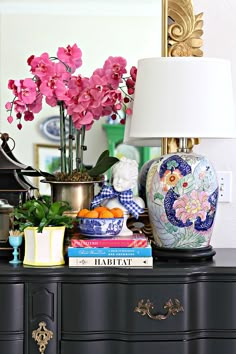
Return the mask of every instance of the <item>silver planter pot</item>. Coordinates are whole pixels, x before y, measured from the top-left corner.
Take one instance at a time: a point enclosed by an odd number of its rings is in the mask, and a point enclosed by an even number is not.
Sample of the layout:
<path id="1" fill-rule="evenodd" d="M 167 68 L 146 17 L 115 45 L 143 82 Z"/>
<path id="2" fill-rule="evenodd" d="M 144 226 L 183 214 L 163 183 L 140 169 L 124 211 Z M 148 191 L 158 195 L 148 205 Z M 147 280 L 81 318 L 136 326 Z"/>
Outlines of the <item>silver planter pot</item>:
<path id="1" fill-rule="evenodd" d="M 91 200 L 93 200 L 95 193 L 95 187 L 98 182 L 91 181 L 79 182 L 66 182 L 52 181 L 48 181 L 51 187 L 51 194 L 53 202 L 57 201 L 61 201 L 61 200 L 69 202 L 71 206 L 73 211 L 78 211 L 84 208 L 90 209 Z"/>

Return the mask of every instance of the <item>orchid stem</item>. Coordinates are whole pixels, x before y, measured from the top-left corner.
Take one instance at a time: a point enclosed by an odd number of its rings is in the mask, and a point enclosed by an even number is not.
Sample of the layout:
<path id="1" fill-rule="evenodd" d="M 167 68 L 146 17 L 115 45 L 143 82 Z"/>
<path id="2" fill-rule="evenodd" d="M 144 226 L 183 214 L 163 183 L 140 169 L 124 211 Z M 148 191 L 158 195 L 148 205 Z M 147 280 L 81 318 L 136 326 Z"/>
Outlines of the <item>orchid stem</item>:
<path id="1" fill-rule="evenodd" d="M 69 174 L 72 174 L 73 170 L 73 149 L 74 131 L 72 117 L 73 116 L 69 116 L 69 149 L 68 166 L 68 170 Z"/>
<path id="2" fill-rule="evenodd" d="M 82 173 L 83 165 L 83 153 L 86 149 L 86 146 L 84 145 L 85 139 L 85 126 L 82 126 L 81 131 L 81 146 L 80 159 L 81 157 L 80 166 L 80 170 Z"/>
<path id="3" fill-rule="evenodd" d="M 77 128 L 75 133 L 76 135 L 76 171 L 78 172 L 80 169 L 80 141 L 81 135 L 80 137 L 81 133 L 79 129 L 78 131 Z"/>
<path id="4" fill-rule="evenodd" d="M 62 101 L 59 102 L 60 112 L 60 144 L 61 162 L 61 172 L 65 173 L 67 172 L 66 163 L 66 144 L 65 139 L 66 141 L 65 126 L 65 115 L 64 106 Z"/>

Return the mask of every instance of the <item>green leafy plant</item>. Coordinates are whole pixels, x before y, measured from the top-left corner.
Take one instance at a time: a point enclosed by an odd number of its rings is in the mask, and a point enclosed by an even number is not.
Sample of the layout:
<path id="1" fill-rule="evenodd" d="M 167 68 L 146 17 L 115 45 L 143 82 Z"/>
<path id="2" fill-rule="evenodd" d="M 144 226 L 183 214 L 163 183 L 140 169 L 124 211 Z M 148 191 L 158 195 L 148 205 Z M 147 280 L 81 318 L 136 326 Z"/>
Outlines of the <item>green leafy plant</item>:
<path id="1" fill-rule="evenodd" d="M 38 227 L 38 232 L 42 232 L 43 228 L 49 226 L 64 226 L 68 228 L 73 228 L 73 218 L 62 214 L 66 211 L 71 210 L 69 203 L 65 201 L 60 201 L 52 203 L 50 197 L 45 196 L 38 199 L 33 199 L 29 200 L 20 206 L 15 208 L 13 212 L 14 220 L 14 224 L 18 226 L 20 232 L 22 232 L 25 228 L 30 227 Z"/>

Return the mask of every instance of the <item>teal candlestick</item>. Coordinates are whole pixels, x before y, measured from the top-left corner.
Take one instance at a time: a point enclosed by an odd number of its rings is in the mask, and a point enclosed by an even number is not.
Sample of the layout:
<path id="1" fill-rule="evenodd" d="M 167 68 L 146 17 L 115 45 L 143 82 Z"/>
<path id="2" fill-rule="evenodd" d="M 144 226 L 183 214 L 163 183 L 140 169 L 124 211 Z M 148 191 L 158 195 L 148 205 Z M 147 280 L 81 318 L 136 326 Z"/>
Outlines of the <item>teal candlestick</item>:
<path id="1" fill-rule="evenodd" d="M 12 259 L 14 260 L 9 261 L 9 263 L 14 264 L 18 264 L 23 262 L 18 259 L 19 251 L 18 253 L 18 248 L 22 243 L 23 237 L 21 236 L 9 236 L 9 242 L 10 244 L 13 248 L 13 253 L 12 253 L 14 258 Z"/>

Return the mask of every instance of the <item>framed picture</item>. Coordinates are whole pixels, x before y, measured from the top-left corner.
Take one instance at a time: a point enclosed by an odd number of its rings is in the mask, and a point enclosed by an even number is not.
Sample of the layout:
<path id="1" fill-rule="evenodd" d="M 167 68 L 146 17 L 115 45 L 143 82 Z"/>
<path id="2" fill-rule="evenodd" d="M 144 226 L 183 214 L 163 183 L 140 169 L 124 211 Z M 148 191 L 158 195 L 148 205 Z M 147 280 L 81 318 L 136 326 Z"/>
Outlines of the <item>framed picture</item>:
<path id="1" fill-rule="evenodd" d="M 56 171 L 60 171 L 61 160 L 60 159 L 60 154 L 59 145 L 41 144 L 35 144 L 34 147 L 35 165 L 37 170 L 38 169 L 47 172 L 51 173 L 55 173 Z M 36 177 L 35 182 L 35 184 L 39 189 L 41 195 L 50 195 L 50 185 L 47 183 L 40 183 L 40 180 L 43 180 L 43 177 Z"/>
<path id="2" fill-rule="evenodd" d="M 40 130 L 43 136 L 54 142 L 59 142 L 60 140 L 60 117 L 58 116 L 51 116 L 47 118 L 40 124 Z M 69 121 L 67 120 L 65 120 L 66 137 L 67 136 L 69 135 Z"/>
<path id="3" fill-rule="evenodd" d="M 60 149 L 60 145 L 46 144 L 34 144 L 34 161 L 36 169 L 47 172 L 53 174 L 61 171 L 61 162 Z M 40 182 L 45 179 L 42 175 L 41 177 L 36 177 L 34 183 L 39 189 L 40 195 L 51 195 L 50 187 L 49 183 Z M 77 168 L 76 167 L 76 155 L 75 157 L 76 152 L 75 145 L 73 148 L 73 169 Z M 83 165 L 88 169 L 94 167 L 91 165 Z M 67 146 L 67 150 L 66 154 L 68 158 L 69 149 Z"/>

